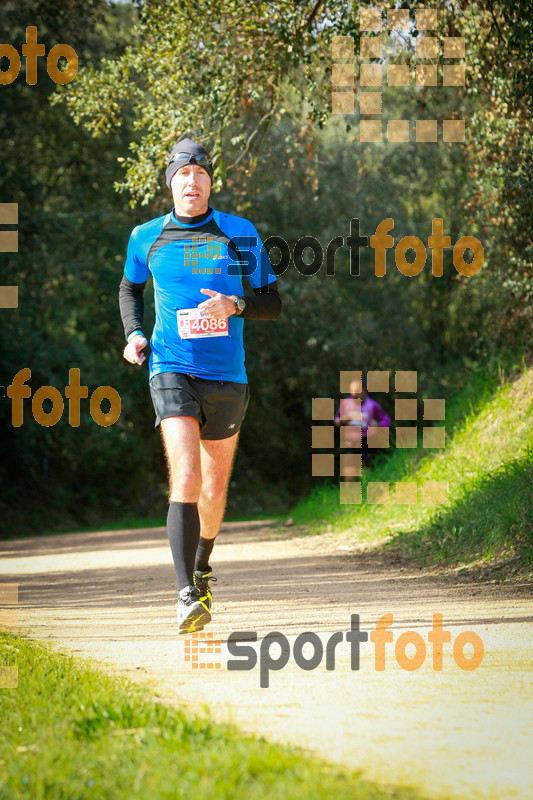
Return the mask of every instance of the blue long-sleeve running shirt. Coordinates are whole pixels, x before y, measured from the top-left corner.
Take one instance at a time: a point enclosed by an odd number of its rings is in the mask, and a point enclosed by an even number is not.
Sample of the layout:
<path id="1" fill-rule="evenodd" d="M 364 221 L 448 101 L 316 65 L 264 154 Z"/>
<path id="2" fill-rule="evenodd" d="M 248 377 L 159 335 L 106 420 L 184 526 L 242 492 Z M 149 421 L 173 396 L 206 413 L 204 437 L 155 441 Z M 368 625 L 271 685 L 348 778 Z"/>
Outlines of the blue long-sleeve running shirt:
<path id="1" fill-rule="evenodd" d="M 243 295 L 243 275 L 255 291 L 276 281 L 268 254 L 253 224 L 247 219 L 208 208 L 208 214 L 196 224 L 180 222 L 173 211 L 135 228 L 131 233 L 123 277 L 141 293 L 149 276 L 153 277 L 156 319 L 151 339 L 150 378 L 161 372 L 183 372 L 207 379 L 247 383 L 243 342 L 243 316 L 228 317 L 228 335 L 208 338 L 182 338 L 178 332 L 178 310 L 195 308 L 210 297 L 200 292 L 203 287 L 227 295 Z"/>

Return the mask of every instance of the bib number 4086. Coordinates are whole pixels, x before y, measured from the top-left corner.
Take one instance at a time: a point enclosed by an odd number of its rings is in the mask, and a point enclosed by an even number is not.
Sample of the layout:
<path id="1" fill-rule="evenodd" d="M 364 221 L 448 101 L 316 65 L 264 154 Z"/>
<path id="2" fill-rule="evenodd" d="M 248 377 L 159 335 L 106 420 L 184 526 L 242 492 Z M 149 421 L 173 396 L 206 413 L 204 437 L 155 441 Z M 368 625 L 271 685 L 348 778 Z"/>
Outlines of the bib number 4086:
<path id="1" fill-rule="evenodd" d="M 178 333 L 182 339 L 228 336 L 228 318 L 221 318 L 207 317 L 203 310 L 196 308 L 194 309 L 182 309 L 177 311 L 178 325 Z"/>
<path id="2" fill-rule="evenodd" d="M 190 321 L 190 329 L 191 333 L 195 333 L 213 331 L 220 331 L 227 330 L 227 319 L 225 318 L 218 319 L 214 318 L 203 318 L 201 319 L 194 319 Z"/>

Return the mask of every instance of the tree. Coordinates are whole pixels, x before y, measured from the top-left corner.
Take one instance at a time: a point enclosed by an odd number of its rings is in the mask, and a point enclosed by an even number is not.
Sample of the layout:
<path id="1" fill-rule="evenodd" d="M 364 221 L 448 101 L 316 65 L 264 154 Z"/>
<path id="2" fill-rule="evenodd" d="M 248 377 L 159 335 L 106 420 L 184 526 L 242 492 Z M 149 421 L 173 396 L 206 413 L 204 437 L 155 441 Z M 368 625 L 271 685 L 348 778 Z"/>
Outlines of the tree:
<path id="1" fill-rule="evenodd" d="M 81 70 L 75 85 L 64 92 L 68 106 L 75 120 L 83 123 L 95 136 L 120 125 L 124 108 L 132 109 L 140 139 L 130 143 L 131 154 L 126 160 L 126 177 L 119 187 L 130 190 L 133 203 L 146 203 L 153 199 L 159 186 L 158 170 L 163 165 L 171 143 L 188 133 L 208 145 L 215 158 L 217 175 L 221 178 L 233 171 L 237 175 L 252 171 L 265 134 L 277 111 L 284 112 L 286 75 L 303 99 L 311 97 L 312 119 L 323 122 L 326 117 L 328 47 L 334 29 L 356 36 L 355 15 L 356 3 L 278 1 L 272 2 L 245 2 L 214 0 L 186 1 L 179 4 L 149 0 L 141 5 L 133 42 L 119 58 L 104 61 L 99 69 Z"/>

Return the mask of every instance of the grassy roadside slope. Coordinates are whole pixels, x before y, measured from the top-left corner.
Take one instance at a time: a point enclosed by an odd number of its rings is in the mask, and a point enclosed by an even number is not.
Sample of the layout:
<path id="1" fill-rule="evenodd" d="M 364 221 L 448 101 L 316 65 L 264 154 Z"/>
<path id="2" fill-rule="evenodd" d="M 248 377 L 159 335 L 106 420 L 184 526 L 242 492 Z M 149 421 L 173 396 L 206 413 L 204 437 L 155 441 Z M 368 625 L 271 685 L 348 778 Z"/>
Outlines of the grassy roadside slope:
<path id="1" fill-rule="evenodd" d="M 292 515 L 295 523 L 306 525 L 312 532 L 327 529 L 345 532 L 347 541 L 386 543 L 422 563 L 437 562 L 460 564 L 515 559 L 530 569 L 533 563 L 533 368 L 524 371 L 514 380 L 487 393 L 468 410 L 474 389 L 470 387 L 446 409 L 446 448 L 438 450 L 422 450 L 420 439 L 418 450 L 393 450 L 391 456 L 363 472 L 363 500 L 368 481 L 385 481 L 390 483 L 389 502 L 381 504 L 340 505 L 338 486 L 324 486 L 295 508 Z M 446 502 L 438 505 L 423 502 L 422 484 L 426 481 L 446 482 Z M 401 481 L 416 481 L 418 488 L 418 504 L 397 504 L 395 484 Z"/>
<path id="2" fill-rule="evenodd" d="M 217 725 L 154 702 L 145 689 L 124 680 L 113 679 L 98 670 L 23 637 L 0 633 L 0 665 L 18 665 L 19 685 L 17 689 L 0 689 L 0 799 L 30 798 L 34 800 L 134 800 L 187 798 L 276 800 L 338 798 L 353 800 L 422 800 L 417 791 L 381 788 L 362 780 L 358 774 L 334 768 L 310 758 L 292 748 L 271 744 L 259 738 L 244 736 L 232 727 Z"/>

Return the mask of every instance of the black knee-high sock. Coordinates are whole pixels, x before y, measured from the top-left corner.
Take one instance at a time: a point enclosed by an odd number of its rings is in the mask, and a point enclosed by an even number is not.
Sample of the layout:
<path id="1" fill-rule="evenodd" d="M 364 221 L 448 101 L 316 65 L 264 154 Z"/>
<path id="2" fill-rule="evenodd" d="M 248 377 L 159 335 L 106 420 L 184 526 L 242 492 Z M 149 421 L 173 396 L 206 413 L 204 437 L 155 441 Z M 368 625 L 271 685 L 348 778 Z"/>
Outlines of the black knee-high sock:
<path id="1" fill-rule="evenodd" d="M 200 536 L 198 547 L 196 553 L 195 570 L 207 571 L 209 565 L 209 558 L 214 547 L 215 539 L 205 539 L 204 537 Z"/>
<path id="2" fill-rule="evenodd" d="M 167 517 L 167 532 L 177 578 L 178 591 L 189 585 L 193 585 L 193 574 L 196 552 L 200 536 L 200 524 L 197 503 L 170 502 Z"/>

